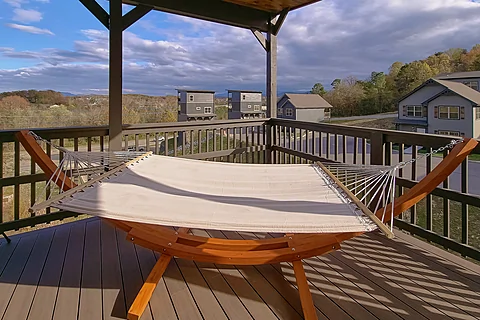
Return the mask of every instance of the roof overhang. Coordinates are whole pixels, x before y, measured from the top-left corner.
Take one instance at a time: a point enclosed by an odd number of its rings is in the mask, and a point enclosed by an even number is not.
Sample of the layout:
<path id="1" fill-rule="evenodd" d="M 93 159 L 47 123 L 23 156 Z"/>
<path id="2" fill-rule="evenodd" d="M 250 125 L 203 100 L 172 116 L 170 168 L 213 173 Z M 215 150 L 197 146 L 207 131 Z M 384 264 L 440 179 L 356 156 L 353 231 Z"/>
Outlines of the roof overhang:
<path id="1" fill-rule="evenodd" d="M 228 1 L 220 0 L 121 0 L 125 4 L 150 7 L 154 10 L 190 17 L 223 24 L 238 27 L 258 30 L 264 32 L 268 32 L 269 21 L 281 13 L 287 11 L 291 11 L 313 3 L 321 1 L 321 0 L 233 0 Z"/>

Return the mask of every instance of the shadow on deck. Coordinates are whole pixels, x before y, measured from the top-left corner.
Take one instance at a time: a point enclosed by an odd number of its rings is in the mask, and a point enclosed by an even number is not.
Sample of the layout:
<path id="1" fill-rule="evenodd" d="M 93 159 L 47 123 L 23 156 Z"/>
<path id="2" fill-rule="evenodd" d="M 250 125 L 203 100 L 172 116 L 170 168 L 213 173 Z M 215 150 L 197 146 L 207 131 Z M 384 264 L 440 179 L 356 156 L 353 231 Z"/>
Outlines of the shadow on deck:
<path id="1" fill-rule="evenodd" d="M 116 229 L 96 218 L 91 218 L 13 236 L 11 244 L 0 238 L 0 319 L 8 320 L 13 319 L 125 319 L 127 311 L 159 255 L 126 241 L 124 232 Z M 319 319 L 480 319 L 480 266 L 479 266 L 397 231 L 397 239 L 389 240 L 376 233 L 371 233 L 343 243 L 342 250 L 324 256 L 303 260 Z M 169 266 L 141 319 L 302 319 L 302 312 L 292 265 L 287 263 L 273 265 L 232 267 L 175 259 Z M 210 236 L 246 239 L 271 235 L 209 231 Z M 196 235 L 208 235 L 204 230 L 193 230 Z"/>

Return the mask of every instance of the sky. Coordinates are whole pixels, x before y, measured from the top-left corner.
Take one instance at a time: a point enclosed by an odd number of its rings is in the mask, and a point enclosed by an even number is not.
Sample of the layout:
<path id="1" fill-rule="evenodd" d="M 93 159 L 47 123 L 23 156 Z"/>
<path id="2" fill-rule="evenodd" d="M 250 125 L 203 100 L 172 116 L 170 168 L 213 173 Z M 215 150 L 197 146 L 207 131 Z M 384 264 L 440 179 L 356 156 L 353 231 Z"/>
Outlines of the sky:
<path id="1" fill-rule="evenodd" d="M 306 92 L 318 81 L 327 87 L 336 78 L 342 78 L 352 75 L 360 79 L 366 79 L 372 71 L 388 71 L 389 66 L 396 61 L 409 62 L 454 47 L 469 49 L 480 41 L 480 0 L 325 0 L 289 13 L 278 36 L 278 92 Z M 228 89 L 265 90 L 266 55 L 264 50 L 249 30 L 242 29 L 175 15 L 152 11 L 124 32 L 124 67 L 123 82 L 124 92 L 154 95 L 176 94 L 175 88 L 187 88 L 213 90 L 222 95 Z M 0 0 L 0 92 L 31 89 L 44 90 L 49 89 L 77 94 L 106 94 L 108 90 L 108 32 L 78 0 Z M 108 10 L 108 1 L 98 0 L 99 4 Z M 124 5 L 124 13 L 128 12 L 132 7 Z"/>

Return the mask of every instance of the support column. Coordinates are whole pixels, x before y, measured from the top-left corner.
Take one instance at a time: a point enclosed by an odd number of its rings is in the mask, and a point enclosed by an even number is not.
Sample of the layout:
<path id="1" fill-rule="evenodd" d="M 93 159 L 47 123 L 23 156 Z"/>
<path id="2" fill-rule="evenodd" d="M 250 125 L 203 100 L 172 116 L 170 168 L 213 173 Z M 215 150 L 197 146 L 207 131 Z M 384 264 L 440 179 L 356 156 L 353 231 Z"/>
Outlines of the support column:
<path id="1" fill-rule="evenodd" d="M 269 31 L 267 32 L 266 43 L 267 59 L 266 63 L 267 71 L 267 85 L 266 89 L 267 111 L 267 117 L 276 118 L 277 114 L 277 49 L 277 36 L 273 32 L 274 25 L 271 22 L 269 25 Z"/>
<path id="2" fill-rule="evenodd" d="M 109 151 L 120 151 L 122 142 L 122 91 L 123 43 L 123 39 L 122 35 L 123 31 L 122 10 L 122 0 L 109 0 L 110 12 L 109 45 Z"/>

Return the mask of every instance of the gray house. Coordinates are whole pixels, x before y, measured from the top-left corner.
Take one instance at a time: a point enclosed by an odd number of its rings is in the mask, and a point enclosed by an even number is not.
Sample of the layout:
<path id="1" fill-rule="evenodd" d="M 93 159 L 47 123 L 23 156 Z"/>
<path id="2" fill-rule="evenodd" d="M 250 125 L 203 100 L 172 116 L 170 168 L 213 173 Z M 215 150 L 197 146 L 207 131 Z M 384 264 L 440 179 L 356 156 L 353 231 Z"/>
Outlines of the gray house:
<path id="1" fill-rule="evenodd" d="M 480 92 L 478 91 L 480 80 L 480 72 L 461 72 L 463 73 L 444 74 L 428 80 L 403 97 L 398 102 L 398 117 L 396 121 L 396 126 L 398 130 L 424 132 L 455 136 L 474 137 L 476 138 L 480 136 Z"/>
<path id="2" fill-rule="evenodd" d="M 228 103 L 229 111 L 228 115 L 229 119 L 240 119 L 261 118 L 265 118 L 266 114 L 262 107 L 262 91 L 235 90 L 228 90 Z"/>
<path id="3" fill-rule="evenodd" d="M 214 108 L 214 91 L 198 90 L 191 90 L 177 89 L 178 93 L 178 121 L 187 121 L 208 120 L 213 120 L 216 116 Z"/>
<path id="4" fill-rule="evenodd" d="M 304 121 L 315 122 L 321 122 L 329 119 L 330 117 L 332 105 L 331 105 L 318 94 L 297 94 L 285 93 L 279 100 L 277 104 L 277 117 L 281 118 Z"/>

